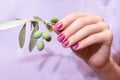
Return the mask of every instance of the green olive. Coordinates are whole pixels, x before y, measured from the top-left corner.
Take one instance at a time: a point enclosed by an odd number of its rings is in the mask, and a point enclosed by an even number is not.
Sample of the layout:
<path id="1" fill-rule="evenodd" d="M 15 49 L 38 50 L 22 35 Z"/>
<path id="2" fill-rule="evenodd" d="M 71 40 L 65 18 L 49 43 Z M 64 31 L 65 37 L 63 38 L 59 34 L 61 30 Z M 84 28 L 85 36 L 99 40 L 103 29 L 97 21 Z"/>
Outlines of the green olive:
<path id="1" fill-rule="evenodd" d="M 42 31 L 38 30 L 40 31 L 36 31 L 33 35 L 33 36 L 35 39 L 39 39 L 42 35 Z"/>
<path id="2" fill-rule="evenodd" d="M 59 21 L 57 17 L 53 17 L 50 19 L 51 23 L 57 23 Z"/>
<path id="3" fill-rule="evenodd" d="M 44 49 L 44 42 L 42 41 L 38 43 L 37 48 L 39 51 L 40 51 Z"/>
<path id="4" fill-rule="evenodd" d="M 43 32 L 42 37 L 44 39 L 49 42 L 50 40 L 51 42 L 51 38 L 52 39 L 50 34 L 45 32 Z"/>

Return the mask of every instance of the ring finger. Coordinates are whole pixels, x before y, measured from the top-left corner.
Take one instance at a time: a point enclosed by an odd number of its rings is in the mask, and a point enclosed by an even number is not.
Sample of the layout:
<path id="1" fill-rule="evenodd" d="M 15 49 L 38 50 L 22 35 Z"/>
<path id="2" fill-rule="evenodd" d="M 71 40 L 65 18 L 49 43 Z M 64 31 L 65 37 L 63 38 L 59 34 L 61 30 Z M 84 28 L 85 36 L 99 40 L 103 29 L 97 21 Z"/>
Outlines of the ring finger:
<path id="1" fill-rule="evenodd" d="M 99 22 L 99 23 L 85 26 L 85 27 L 78 31 L 74 34 L 73 34 L 69 37 L 62 43 L 64 47 L 68 47 L 73 45 L 78 42 L 86 38 L 91 35 L 101 32 L 109 27 L 106 27 L 106 24 L 102 22 Z"/>

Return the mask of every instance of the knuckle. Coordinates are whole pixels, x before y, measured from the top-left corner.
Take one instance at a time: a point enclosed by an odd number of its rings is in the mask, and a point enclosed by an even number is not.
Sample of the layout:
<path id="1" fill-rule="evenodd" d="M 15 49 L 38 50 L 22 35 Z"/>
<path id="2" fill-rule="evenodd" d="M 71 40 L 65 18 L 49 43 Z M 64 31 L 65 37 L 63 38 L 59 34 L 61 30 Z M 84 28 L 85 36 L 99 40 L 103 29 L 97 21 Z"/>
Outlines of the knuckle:
<path id="1" fill-rule="evenodd" d="M 110 30 L 109 33 L 110 36 L 112 40 L 113 38 L 113 34 Z"/>
<path id="2" fill-rule="evenodd" d="M 109 29 L 109 25 L 108 24 L 104 22 L 103 25 L 106 29 Z"/>
<path id="3" fill-rule="evenodd" d="M 103 27 L 105 29 L 109 29 L 109 25 L 106 23 L 104 22 L 100 22 L 97 24 L 101 26 L 99 27 Z"/>
<path id="4" fill-rule="evenodd" d="M 108 40 L 111 41 L 113 40 L 113 33 L 109 30 L 107 30 L 107 36 L 109 36 Z"/>
<path id="5" fill-rule="evenodd" d="M 95 18 L 101 21 L 104 21 L 104 18 L 100 16 L 95 16 Z"/>
<path id="6" fill-rule="evenodd" d="M 86 24 L 88 21 L 88 19 L 84 18 L 79 18 L 75 21 L 82 24 Z"/>
<path id="7" fill-rule="evenodd" d="M 95 30 L 94 25 L 88 25 L 83 28 L 88 34 L 90 31 L 94 31 Z"/>
<path id="8" fill-rule="evenodd" d="M 97 35 L 93 35 L 93 38 L 92 36 L 91 41 L 98 40 L 98 36 Z"/>

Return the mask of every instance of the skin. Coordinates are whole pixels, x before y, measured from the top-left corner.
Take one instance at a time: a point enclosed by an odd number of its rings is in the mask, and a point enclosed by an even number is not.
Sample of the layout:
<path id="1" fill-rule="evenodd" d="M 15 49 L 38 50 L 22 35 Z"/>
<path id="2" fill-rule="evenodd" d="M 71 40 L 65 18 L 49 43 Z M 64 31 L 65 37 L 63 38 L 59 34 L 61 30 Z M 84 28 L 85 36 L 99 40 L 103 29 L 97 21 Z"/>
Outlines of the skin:
<path id="1" fill-rule="evenodd" d="M 112 33 L 109 28 L 109 25 L 106 23 L 105 23 L 103 18 L 99 16 L 95 16 L 89 13 L 72 13 L 66 16 L 53 26 L 54 31 L 58 34 L 58 36 L 62 34 L 65 36 L 65 39 L 60 43 L 64 46 L 63 47 L 67 48 L 70 47 L 76 55 L 83 59 L 98 75 L 100 78 L 100 80 L 120 80 L 120 69 L 118 65 L 114 62 L 110 56 L 111 45 L 112 43 L 113 37 Z M 59 29 L 55 26 L 60 23 L 62 23 L 63 24 L 61 28 Z M 63 42 L 67 41 L 65 40 L 69 41 L 69 44 L 66 46 L 63 45 Z M 73 45 L 76 44 L 79 46 L 75 49 L 73 49 Z"/>

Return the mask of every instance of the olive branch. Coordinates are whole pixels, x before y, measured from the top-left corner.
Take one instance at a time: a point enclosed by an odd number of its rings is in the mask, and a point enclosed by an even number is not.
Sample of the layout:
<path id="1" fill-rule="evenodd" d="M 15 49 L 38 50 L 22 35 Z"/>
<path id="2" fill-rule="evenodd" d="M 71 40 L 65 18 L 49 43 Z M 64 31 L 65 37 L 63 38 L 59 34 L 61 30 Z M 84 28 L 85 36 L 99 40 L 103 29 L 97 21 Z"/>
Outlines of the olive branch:
<path id="1" fill-rule="evenodd" d="M 43 23 L 46 29 L 50 32 L 54 31 L 53 30 L 51 26 L 56 23 L 58 22 L 58 18 L 56 17 L 52 17 L 50 20 L 50 22 L 47 22 L 45 21 L 41 18 L 37 16 L 36 17 L 35 15 L 33 20 L 19 19 L 12 20 L 3 22 L 0 23 L 0 30 L 3 30 L 15 27 L 20 25 L 24 25 L 23 26 L 20 31 L 19 33 L 19 37 L 18 41 L 19 39 L 19 44 L 20 48 L 23 48 L 24 46 L 26 34 L 26 25 L 29 21 L 30 23 L 30 25 L 32 32 L 30 37 L 29 48 L 30 53 L 34 48 L 36 46 L 38 47 L 36 48 L 40 51 L 44 49 L 44 41 L 41 41 L 37 44 L 36 44 L 39 38 L 40 39 L 41 38 L 48 42 L 50 42 L 52 38 L 52 36 L 47 32 L 45 32 L 41 30 L 39 30 L 39 23 Z"/>

